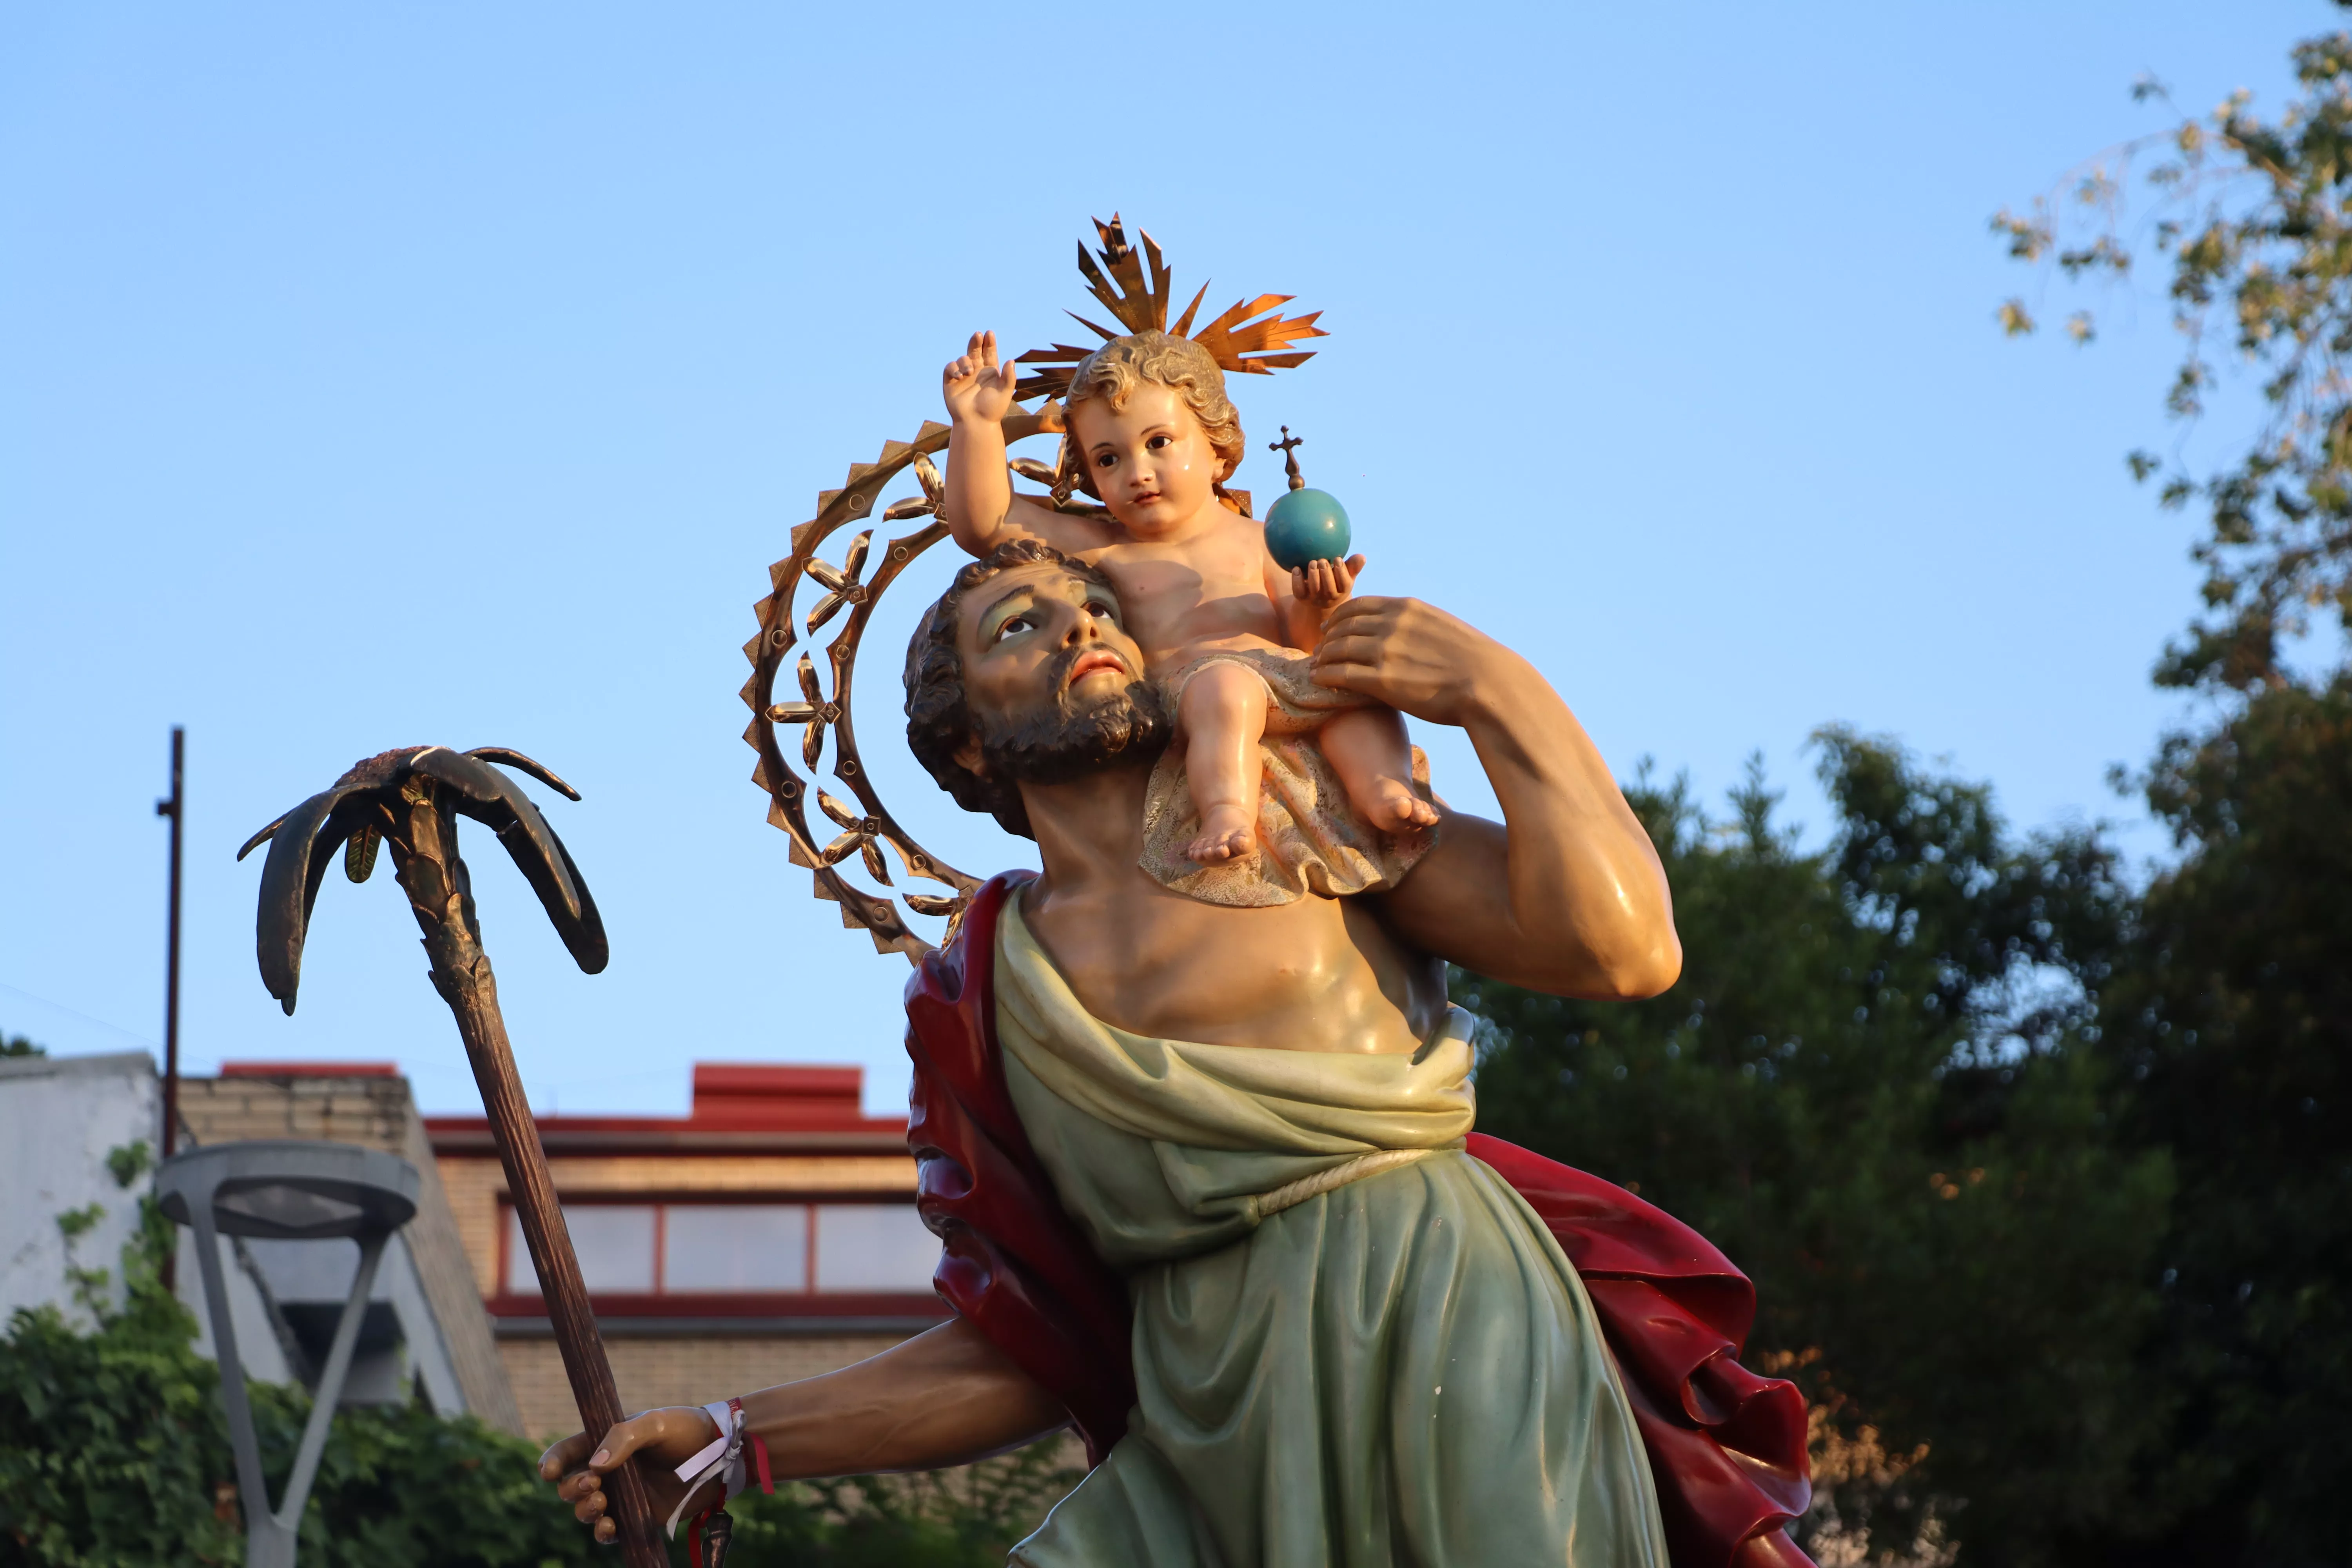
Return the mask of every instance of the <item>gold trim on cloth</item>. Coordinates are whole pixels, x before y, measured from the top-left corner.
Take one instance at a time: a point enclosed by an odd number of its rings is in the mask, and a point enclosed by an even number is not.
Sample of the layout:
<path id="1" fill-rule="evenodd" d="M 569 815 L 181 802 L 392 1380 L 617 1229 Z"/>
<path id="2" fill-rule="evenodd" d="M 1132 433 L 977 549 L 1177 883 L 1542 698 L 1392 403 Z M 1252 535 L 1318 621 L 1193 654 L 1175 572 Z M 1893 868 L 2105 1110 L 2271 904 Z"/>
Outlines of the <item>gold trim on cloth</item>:
<path id="1" fill-rule="evenodd" d="M 1424 1149 L 1382 1151 L 1364 1155 L 1309 1175 L 1257 1196 L 1255 1208 L 1262 1219 L 1351 1183 L 1423 1158 L 1435 1151 Z"/>

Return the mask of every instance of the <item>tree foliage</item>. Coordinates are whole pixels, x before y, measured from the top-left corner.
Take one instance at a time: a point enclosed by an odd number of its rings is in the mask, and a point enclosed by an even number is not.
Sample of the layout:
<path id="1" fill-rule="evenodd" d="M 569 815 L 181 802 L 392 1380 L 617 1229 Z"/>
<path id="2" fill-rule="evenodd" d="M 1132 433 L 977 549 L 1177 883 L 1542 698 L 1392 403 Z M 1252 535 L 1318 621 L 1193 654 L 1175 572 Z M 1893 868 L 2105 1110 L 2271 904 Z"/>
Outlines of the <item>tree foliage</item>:
<path id="1" fill-rule="evenodd" d="M 2210 524 L 2195 552 L 2206 568 L 2205 612 L 2158 669 L 2160 683 L 2249 690 L 2282 681 L 2281 642 L 2306 630 L 2352 628 L 2352 34 L 2307 38 L 2292 50 L 2300 96 L 2266 121 L 2241 90 L 2204 117 L 2183 116 L 2163 132 L 2123 143 L 2080 165 L 2022 214 L 2003 210 L 1991 222 L 2016 258 L 2075 278 L 2128 279 L 2143 242 L 2168 265 L 2173 319 L 2188 344 L 2165 401 L 2172 417 L 2193 421 L 2205 413 L 2219 384 L 2216 361 L 2229 356 L 2258 376 L 2265 412 L 2254 438 L 2231 461 L 2202 474 L 2178 459 L 2139 450 L 2128 458 L 2135 476 L 2158 481 L 2167 506 L 2203 501 Z M 2030 333 L 2036 322 L 2021 299 L 2000 308 L 2007 331 Z M 2095 335 L 2089 310 L 2069 317 L 2069 333 L 2085 343 Z M 2170 103 L 2162 84 L 2144 78 L 2135 96 Z M 2144 221 L 2130 222 L 2135 187 L 2152 202 Z"/>
<path id="2" fill-rule="evenodd" d="M 244 1531 L 215 1366 L 194 1353 L 195 1321 L 160 1278 L 176 1237 L 152 1197 L 140 1197 L 140 1226 L 122 1250 L 121 1306 L 111 1302 L 108 1270 L 74 1264 L 68 1281 L 96 1328 L 79 1332 L 54 1306 L 17 1312 L 0 1343 L 0 1564 L 70 1568 L 143 1568 L 163 1563 L 231 1563 L 243 1561 Z M 490 1568 L 588 1561 L 577 1525 L 536 1479 L 530 1448 L 467 1419 L 449 1421 L 417 1405 L 345 1411 L 336 1419 L 301 1529 L 301 1561 L 346 1568 L 383 1568 L 425 1563 Z M 251 1391 L 266 1468 L 274 1485 L 289 1470 L 309 1403 L 299 1390 L 257 1384 Z M 107 1162 L 119 1185 L 129 1191 L 151 1166 L 141 1143 L 111 1152 Z M 92 1205 L 58 1216 L 69 1250 L 103 1211 Z"/>
<path id="3" fill-rule="evenodd" d="M 2287 683 L 2260 693 L 2209 732 L 2169 739 L 2146 782 L 2150 805 L 2178 836 L 2183 857 L 2148 887 L 2138 937 L 2108 993 L 2102 1045 L 2125 1084 L 2126 1131 L 2138 1146 L 2168 1152 L 2180 1188 L 2161 1249 L 2162 1321 L 2140 1355 L 2140 1376 L 2170 1394 L 2168 1427 L 2139 1460 L 2137 1562 L 2304 1563 L 2342 1563 L 2352 1531 L 2352 1449 L 2342 1426 L 2352 1398 L 2352 671 L 2319 685 Z"/>
<path id="4" fill-rule="evenodd" d="M 1663 996 L 1633 1006 L 1560 1001 L 1463 976 L 1461 999 L 1488 1022 L 1478 1075 L 1481 1127 L 1627 1185 L 1703 1231 L 1757 1281 L 1756 1360 L 1787 1368 L 1832 1421 L 1832 1441 L 1916 1458 L 1899 1485 L 1827 1498 L 1842 1525 L 1907 1542 L 1939 1508 L 1974 1555 L 2019 1563 L 2118 1504 L 2154 1413 L 2134 1381 L 2132 1353 L 2158 1310 L 2150 1277 L 2171 1178 L 2165 1155 L 2117 1147 L 2084 1044 L 2130 906 L 2108 850 L 2088 833 L 2013 841 L 1983 786 L 1930 774 L 1893 745 L 1832 730 L 1822 736 L 1822 773 L 1840 820 L 1830 846 L 1808 854 L 1774 820 L 1775 797 L 1751 774 L 1727 822 L 1711 822 L 1679 786 L 1632 792 L 1666 864 L 1687 960 L 1682 980 Z"/>
<path id="5" fill-rule="evenodd" d="M 2167 399 L 2175 418 L 2198 419 L 2219 392 L 2225 356 L 2259 376 L 2263 416 L 2242 449 L 2210 472 L 2135 452 L 2134 474 L 2161 480 L 2165 504 L 2206 506 L 2204 612 L 2157 668 L 2158 681 L 2221 698 L 2193 725 L 2166 737 L 2141 784 L 2153 814 L 2171 827 L 2179 858 L 2152 880 L 2103 999 L 2095 1051 L 2112 1073 L 2122 1133 L 2135 1148 L 2165 1152 L 2179 1177 L 2159 1252 L 2160 1315 L 2137 1356 L 2137 1375 L 2162 1405 L 2163 1426 L 2133 1460 L 2132 1510 L 2115 1531 L 2082 1545 L 2083 1561 L 2160 1563 L 2343 1562 L 2352 1531 L 2352 1449 L 2335 1426 L 2352 1401 L 2352 1121 L 2344 1066 L 2352 1040 L 2352 922 L 2343 894 L 2352 872 L 2352 677 L 2343 637 L 2352 625 L 2352 36 L 2336 33 L 2294 45 L 2295 99 L 2266 121 L 2245 94 L 2078 168 L 2067 197 L 1994 219 L 2019 260 L 2119 280 L 2131 275 L 2125 203 L 2137 179 L 2155 199 L 2141 230 L 2169 267 L 2168 292 L 2189 346 Z M 2284 653 L 2306 631 L 2322 655 L 2299 671 Z M 2021 303 L 2011 301 L 2003 318 L 2030 331 Z"/>
<path id="6" fill-rule="evenodd" d="M 0 1568 L 133 1568 L 242 1563 L 245 1534 L 215 1366 L 194 1353 L 195 1321 L 159 1279 L 175 1237 L 152 1199 L 142 1199 L 140 1231 L 124 1249 L 121 1306 L 110 1304 L 107 1270 L 77 1268 L 71 1283 L 97 1327 L 79 1332 L 55 1307 L 17 1312 L 0 1345 Z M 607 1560 L 537 1473 L 537 1448 L 466 1418 L 442 1419 L 420 1404 L 347 1409 L 336 1416 L 300 1531 L 299 1561 L 312 1568 L 581 1568 Z M 998 1562 L 1073 1479 L 1050 1444 L 962 1473 L 909 1483 L 866 1478 L 737 1499 L 737 1568 L 791 1563 L 796 1568 L 970 1568 Z M 310 1405 L 300 1389 L 257 1384 L 250 1388 L 268 1483 L 283 1487 Z M 121 1150 L 110 1163 L 126 1189 L 146 1170 L 143 1151 Z M 59 1219 L 69 1244 L 96 1221 L 85 1208 Z M 687 1562 L 684 1536 L 671 1549 L 674 1563 Z"/>
<path id="7" fill-rule="evenodd" d="M 863 1477 L 784 1488 L 773 1499 L 746 1492 L 728 1505 L 737 1522 L 729 1560 L 730 1568 L 1001 1568 L 1012 1546 L 1037 1527 L 1045 1512 L 1081 1479 L 1059 1438 L 958 1471 L 903 1477 Z"/>

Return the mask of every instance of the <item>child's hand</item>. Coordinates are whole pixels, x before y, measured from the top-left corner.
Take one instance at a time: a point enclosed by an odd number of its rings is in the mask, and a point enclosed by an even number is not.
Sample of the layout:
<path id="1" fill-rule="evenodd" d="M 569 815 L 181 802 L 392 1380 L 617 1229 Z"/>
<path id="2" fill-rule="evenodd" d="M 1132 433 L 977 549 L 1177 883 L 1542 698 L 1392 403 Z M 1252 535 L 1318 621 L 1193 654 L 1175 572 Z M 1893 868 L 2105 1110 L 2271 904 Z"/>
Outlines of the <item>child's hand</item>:
<path id="1" fill-rule="evenodd" d="M 946 404 L 953 420 L 1000 423 L 1013 405 L 1017 370 L 1010 360 L 999 365 L 998 346 L 993 331 L 972 333 L 965 353 L 948 364 L 943 370 L 943 390 Z"/>
<path id="2" fill-rule="evenodd" d="M 1360 552 L 1344 562 L 1330 559 L 1314 561 L 1292 571 L 1293 597 L 1327 613 L 1349 597 L 1355 577 L 1364 570 L 1367 558 Z"/>

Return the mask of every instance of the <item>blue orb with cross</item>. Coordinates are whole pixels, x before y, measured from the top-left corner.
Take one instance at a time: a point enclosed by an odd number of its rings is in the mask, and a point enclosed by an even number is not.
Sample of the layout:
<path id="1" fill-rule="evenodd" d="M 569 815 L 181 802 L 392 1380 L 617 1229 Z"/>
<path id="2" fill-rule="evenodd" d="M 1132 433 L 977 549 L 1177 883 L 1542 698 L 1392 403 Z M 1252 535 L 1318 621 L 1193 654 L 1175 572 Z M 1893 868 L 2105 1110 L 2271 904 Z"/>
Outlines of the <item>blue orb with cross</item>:
<path id="1" fill-rule="evenodd" d="M 1320 489 L 1301 488 L 1286 491 L 1270 509 L 1265 521 L 1265 540 L 1271 556 L 1285 569 L 1295 569 L 1318 560 L 1345 560 L 1352 538 L 1347 510 L 1336 498 Z"/>
<path id="2" fill-rule="evenodd" d="M 1289 490 L 1270 507 L 1264 526 L 1268 552 L 1285 570 L 1295 570 L 1318 560 L 1344 561 L 1351 540 L 1347 512 L 1337 499 L 1324 490 L 1307 487 L 1295 454 L 1304 438 L 1291 436 L 1287 425 L 1282 426 L 1283 439 L 1268 444 L 1268 449 L 1284 453 Z"/>

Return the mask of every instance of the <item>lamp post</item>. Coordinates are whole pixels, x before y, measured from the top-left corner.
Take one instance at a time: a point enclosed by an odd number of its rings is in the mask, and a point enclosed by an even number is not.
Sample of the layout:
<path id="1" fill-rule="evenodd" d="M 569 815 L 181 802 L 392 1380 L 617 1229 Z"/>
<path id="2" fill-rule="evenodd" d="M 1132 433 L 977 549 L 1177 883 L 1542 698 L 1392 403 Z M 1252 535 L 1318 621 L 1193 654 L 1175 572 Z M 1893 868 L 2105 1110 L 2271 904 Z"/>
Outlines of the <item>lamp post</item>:
<path id="1" fill-rule="evenodd" d="M 348 1372 L 385 1242 L 415 1211 L 421 1181 L 415 1167 L 391 1153 L 343 1144 L 299 1141 L 254 1141 L 209 1146 L 175 1156 L 159 1167 L 156 1190 L 166 1215 L 193 1228 L 247 1530 L 247 1568 L 293 1568 L 301 1518 Z M 314 1394 L 313 1404 L 279 1507 L 270 1509 L 217 1239 L 224 1235 L 272 1239 L 352 1239 L 359 1247 L 358 1268 Z"/>

